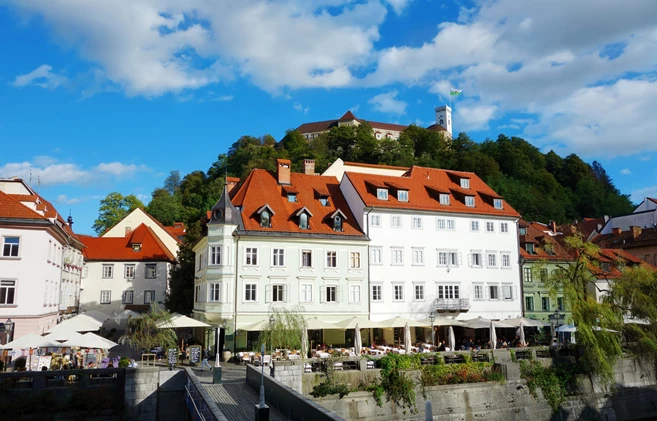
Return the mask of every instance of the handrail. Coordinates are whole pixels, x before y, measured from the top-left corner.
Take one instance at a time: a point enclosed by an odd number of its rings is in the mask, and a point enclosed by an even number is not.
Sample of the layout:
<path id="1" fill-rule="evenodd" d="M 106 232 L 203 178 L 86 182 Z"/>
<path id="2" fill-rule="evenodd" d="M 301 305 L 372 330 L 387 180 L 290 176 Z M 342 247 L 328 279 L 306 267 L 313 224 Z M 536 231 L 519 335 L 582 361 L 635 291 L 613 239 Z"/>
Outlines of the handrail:
<path id="1" fill-rule="evenodd" d="M 195 402 L 194 398 L 191 393 L 189 388 L 188 388 L 186 384 L 184 387 L 187 394 L 191 402 L 194 407 L 195 414 L 199 417 L 201 421 L 206 421 L 205 417 L 201 412 Z"/>

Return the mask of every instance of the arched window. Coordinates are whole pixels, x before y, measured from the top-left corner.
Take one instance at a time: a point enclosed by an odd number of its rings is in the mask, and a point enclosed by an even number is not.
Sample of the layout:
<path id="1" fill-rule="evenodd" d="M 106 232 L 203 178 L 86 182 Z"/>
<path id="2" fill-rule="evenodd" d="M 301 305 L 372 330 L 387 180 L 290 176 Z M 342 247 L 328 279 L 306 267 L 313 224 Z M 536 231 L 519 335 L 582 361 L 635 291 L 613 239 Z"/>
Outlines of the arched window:
<path id="1" fill-rule="evenodd" d="M 299 228 L 303 230 L 308 230 L 309 228 L 309 221 L 308 214 L 304 212 L 299 216 Z"/>
<path id="2" fill-rule="evenodd" d="M 260 215 L 260 223 L 261 227 L 263 227 L 267 228 L 271 227 L 271 216 L 269 211 L 267 210 L 263 210 Z"/>
<path id="3" fill-rule="evenodd" d="M 444 121 L 441 117 L 439 124 L 442 126 L 444 126 Z"/>
<path id="4" fill-rule="evenodd" d="M 334 231 L 340 231 L 340 233 L 343 229 L 343 221 L 341 216 L 340 215 L 336 215 L 334 218 L 334 228 L 333 226 Z"/>

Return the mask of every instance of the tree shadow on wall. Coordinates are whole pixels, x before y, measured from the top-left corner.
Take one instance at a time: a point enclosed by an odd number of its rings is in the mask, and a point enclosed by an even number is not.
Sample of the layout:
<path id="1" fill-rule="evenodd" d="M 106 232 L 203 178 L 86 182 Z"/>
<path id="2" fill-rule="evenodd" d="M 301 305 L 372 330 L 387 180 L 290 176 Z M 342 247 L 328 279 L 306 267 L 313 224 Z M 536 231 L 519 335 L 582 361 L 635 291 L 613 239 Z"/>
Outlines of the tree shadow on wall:
<path id="1" fill-rule="evenodd" d="M 577 416 L 574 412 L 572 408 L 561 408 L 551 416 L 550 421 L 572 421 L 576 420 L 587 421 L 612 420 L 616 421 L 643 420 L 657 420 L 657 387 L 620 387 L 619 384 L 614 392 L 607 392 L 604 396 L 604 404 L 599 409 L 588 403 Z"/>

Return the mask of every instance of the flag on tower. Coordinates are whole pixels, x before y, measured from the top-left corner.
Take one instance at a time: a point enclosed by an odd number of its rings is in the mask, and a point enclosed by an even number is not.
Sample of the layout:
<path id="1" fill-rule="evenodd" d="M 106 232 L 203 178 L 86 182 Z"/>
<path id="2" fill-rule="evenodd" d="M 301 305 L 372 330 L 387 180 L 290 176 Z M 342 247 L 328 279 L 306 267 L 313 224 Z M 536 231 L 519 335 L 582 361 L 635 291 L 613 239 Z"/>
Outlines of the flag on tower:
<path id="1" fill-rule="evenodd" d="M 450 89 L 450 96 L 455 96 L 460 95 L 462 94 L 462 90 L 452 89 Z"/>

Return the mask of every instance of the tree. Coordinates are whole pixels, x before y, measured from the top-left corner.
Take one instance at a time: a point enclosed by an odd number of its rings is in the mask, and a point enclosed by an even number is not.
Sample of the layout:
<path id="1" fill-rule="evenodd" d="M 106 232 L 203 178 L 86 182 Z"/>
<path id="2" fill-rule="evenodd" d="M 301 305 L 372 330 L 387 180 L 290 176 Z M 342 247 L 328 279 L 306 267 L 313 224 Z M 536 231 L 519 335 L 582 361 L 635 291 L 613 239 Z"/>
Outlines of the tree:
<path id="1" fill-rule="evenodd" d="M 173 225 L 174 222 L 181 220 L 182 206 L 180 196 L 179 194 L 171 195 L 167 188 L 158 188 L 153 191 L 151 200 L 149 204 L 146 208 L 147 212 L 165 226 Z"/>
<path id="2" fill-rule="evenodd" d="M 99 234 L 101 235 L 110 229 L 136 208 L 143 208 L 144 204 L 134 195 L 130 195 L 124 196 L 120 193 L 116 192 L 112 192 L 100 201 L 99 216 L 94 223 L 92 228 Z"/>
<path id="3" fill-rule="evenodd" d="M 170 175 L 165 179 L 164 184 L 164 188 L 170 195 L 174 195 L 179 189 L 181 184 L 181 179 L 179 171 L 175 170 L 170 172 Z"/>
<path id="4" fill-rule="evenodd" d="M 300 349 L 303 329 L 305 329 L 305 321 L 303 317 L 296 308 L 289 310 L 285 308 L 274 309 L 270 316 L 274 316 L 274 322 L 266 327 L 261 333 L 258 348 L 263 342 L 268 348 L 287 349 Z"/>
<path id="5" fill-rule="evenodd" d="M 161 309 L 156 305 L 152 303 L 150 311 L 137 317 L 128 318 L 126 332 L 119 339 L 119 343 L 140 351 L 147 351 L 157 346 L 161 346 L 164 348 L 177 347 L 177 337 L 174 330 L 170 328 L 160 328 L 161 325 L 171 321 L 171 316 L 168 312 Z"/>
<path id="6" fill-rule="evenodd" d="M 195 224 L 187 226 L 187 231 L 184 242 L 179 248 L 177 259 L 179 263 L 170 270 L 170 290 L 165 299 L 165 308 L 169 311 L 187 315 L 192 314 L 194 295 L 195 257 L 192 247 L 200 237 L 200 223 L 198 220 Z"/>

